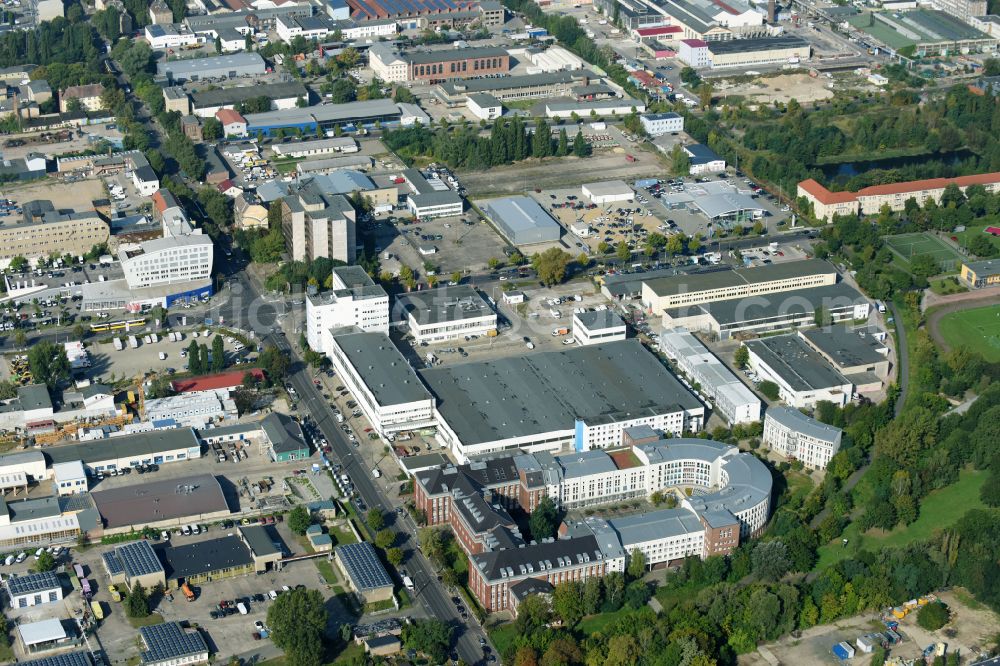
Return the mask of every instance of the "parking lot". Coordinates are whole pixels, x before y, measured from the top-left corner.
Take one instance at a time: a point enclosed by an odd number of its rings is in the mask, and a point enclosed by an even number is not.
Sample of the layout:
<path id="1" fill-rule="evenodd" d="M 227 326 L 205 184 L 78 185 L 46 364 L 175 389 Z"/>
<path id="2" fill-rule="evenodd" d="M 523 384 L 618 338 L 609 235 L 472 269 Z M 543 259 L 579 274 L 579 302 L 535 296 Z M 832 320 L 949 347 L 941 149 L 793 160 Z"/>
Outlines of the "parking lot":
<path id="1" fill-rule="evenodd" d="M 428 275 L 425 265 L 432 265 L 440 279 L 448 281 L 452 272 L 481 271 L 487 268 L 492 257 L 503 261 L 506 244 L 494 231 L 491 226 L 480 219 L 474 210 L 469 210 L 460 217 L 448 217 L 426 220 L 415 223 L 403 218 L 396 218 L 394 223 L 387 222 L 387 218 L 376 218 L 374 228 L 376 245 L 381 251 L 381 264 L 383 269 L 398 274 L 401 263 L 409 266 L 422 276 Z M 426 251 L 432 247 L 434 252 L 427 254 L 420 251 L 422 247 Z"/>
<path id="2" fill-rule="evenodd" d="M 71 187 L 57 180 L 40 180 L 23 183 L 6 183 L 0 186 L 0 197 L 12 199 L 21 204 L 35 200 L 50 200 L 56 209 L 88 210 L 92 208 L 92 201 L 105 198 L 107 194 L 102 180 L 97 178 L 76 180 Z"/>

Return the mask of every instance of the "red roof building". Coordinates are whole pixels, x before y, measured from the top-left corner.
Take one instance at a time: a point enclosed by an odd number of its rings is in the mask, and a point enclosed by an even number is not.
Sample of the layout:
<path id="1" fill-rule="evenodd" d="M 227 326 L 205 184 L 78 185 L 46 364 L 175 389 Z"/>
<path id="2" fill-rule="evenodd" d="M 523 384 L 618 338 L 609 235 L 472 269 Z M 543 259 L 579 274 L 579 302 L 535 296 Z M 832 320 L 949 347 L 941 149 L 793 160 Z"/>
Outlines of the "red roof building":
<path id="1" fill-rule="evenodd" d="M 204 391 L 232 390 L 242 385 L 243 380 L 246 374 L 250 374 L 258 381 L 264 381 L 264 372 L 258 368 L 243 370 L 238 370 L 217 374 L 184 379 L 174 380 L 171 384 L 172 389 L 178 393 L 188 393 Z"/>
<path id="2" fill-rule="evenodd" d="M 682 34 L 683 30 L 680 26 L 662 26 L 636 29 L 636 34 L 641 38 L 654 38 L 671 37 L 678 34 Z"/>

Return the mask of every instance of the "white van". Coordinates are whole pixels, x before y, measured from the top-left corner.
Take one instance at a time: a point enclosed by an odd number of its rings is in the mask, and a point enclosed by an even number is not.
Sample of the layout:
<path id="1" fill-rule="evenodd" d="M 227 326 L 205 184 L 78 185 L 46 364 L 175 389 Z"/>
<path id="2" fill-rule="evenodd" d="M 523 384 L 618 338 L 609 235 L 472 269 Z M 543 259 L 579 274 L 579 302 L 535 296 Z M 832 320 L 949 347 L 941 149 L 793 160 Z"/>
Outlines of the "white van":
<path id="1" fill-rule="evenodd" d="M 248 610 L 246 606 L 243 602 L 239 602 L 237 605 L 237 609 L 241 615 L 246 615 L 248 614 Z"/>
<path id="2" fill-rule="evenodd" d="M 191 533 L 191 527 L 187 525 L 184 525 L 181 530 L 181 534 L 185 536 L 189 536 Z"/>
<path id="3" fill-rule="evenodd" d="M 15 559 L 16 559 L 14 555 L 8 555 L 5 560 L 4 563 L 5 566 L 10 566 L 14 563 Z"/>
<path id="4" fill-rule="evenodd" d="M 278 595 L 276 591 L 272 590 L 268 592 L 268 596 L 272 601 L 277 599 Z"/>
<path id="5" fill-rule="evenodd" d="M 412 579 L 408 576 L 404 576 L 402 580 L 405 588 L 411 592 L 415 589 Z"/>

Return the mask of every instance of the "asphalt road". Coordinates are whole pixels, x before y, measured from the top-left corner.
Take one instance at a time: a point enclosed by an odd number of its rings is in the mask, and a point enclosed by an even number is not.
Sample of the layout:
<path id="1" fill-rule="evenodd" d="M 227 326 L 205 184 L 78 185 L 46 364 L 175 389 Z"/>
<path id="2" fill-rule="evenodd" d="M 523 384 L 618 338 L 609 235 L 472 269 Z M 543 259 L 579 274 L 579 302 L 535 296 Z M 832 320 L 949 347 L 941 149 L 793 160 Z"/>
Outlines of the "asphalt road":
<path id="1" fill-rule="evenodd" d="M 299 408 L 309 414 L 332 447 L 335 459 L 343 465 L 344 470 L 351 478 L 359 495 L 369 507 L 378 508 L 396 517 L 395 527 L 405 535 L 412 549 L 407 552 L 406 567 L 416 586 L 415 602 L 423 605 L 431 616 L 447 623 L 455 628 L 453 648 L 464 661 L 470 664 L 484 664 L 480 638 L 486 638 L 483 630 L 470 618 L 469 624 L 463 623 L 448 595 L 444 590 L 427 559 L 415 547 L 417 543 L 416 528 L 408 516 L 400 517 L 394 513 L 395 508 L 371 479 L 370 471 L 360 452 L 353 447 L 337 424 L 332 409 L 313 384 L 306 366 L 299 361 L 287 380 L 299 395 Z M 283 334 L 271 333 L 265 339 L 291 355 L 291 346 Z"/>

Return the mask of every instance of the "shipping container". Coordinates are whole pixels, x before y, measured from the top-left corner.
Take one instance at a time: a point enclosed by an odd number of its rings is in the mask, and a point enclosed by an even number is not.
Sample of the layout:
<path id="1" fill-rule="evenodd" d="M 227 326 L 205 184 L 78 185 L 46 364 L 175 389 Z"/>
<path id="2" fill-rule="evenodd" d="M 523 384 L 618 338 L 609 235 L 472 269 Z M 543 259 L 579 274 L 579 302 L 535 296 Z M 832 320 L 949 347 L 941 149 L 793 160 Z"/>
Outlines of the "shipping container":
<path id="1" fill-rule="evenodd" d="M 845 642 L 837 643 L 832 647 L 832 651 L 835 656 L 842 661 L 845 661 L 854 657 L 855 651 L 851 645 Z"/>

